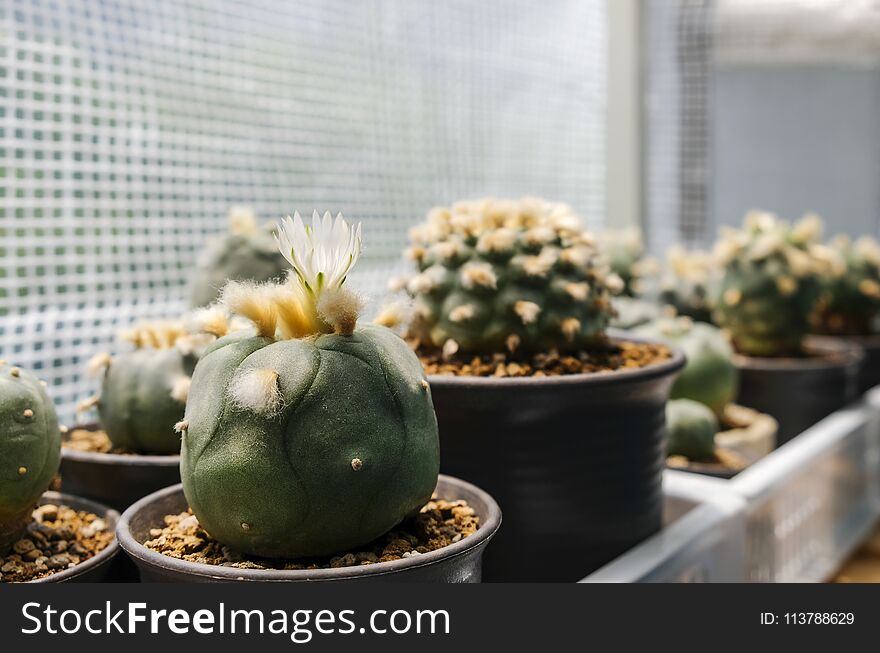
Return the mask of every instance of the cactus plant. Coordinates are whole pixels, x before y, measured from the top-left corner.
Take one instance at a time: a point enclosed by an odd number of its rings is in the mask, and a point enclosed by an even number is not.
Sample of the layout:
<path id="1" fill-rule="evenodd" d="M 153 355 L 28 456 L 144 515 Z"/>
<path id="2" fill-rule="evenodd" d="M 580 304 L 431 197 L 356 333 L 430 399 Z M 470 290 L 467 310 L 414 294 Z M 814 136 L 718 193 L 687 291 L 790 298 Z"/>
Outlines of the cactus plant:
<path id="1" fill-rule="evenodd" d="M 598 238 L 599 247 L 607 258 L 611 269 L 623 281 L 622 296 L 627 297 L 635 297 L 643 295 L 646 289 L 645 284 L 657 271 L 657 265 L 655 259 L 647 256 L 641 231 L 637 226 L 621 229 L 608 229 L 601 232 Z"/>
<path id="2" fill-rule="evenodd" d="M 31 374 L 4 361 L 0 361 L 0 454 L 0 555 L 17 539 L 30 520 L 31 513 L 42 493 L 47 490 L 60 464 L 60 432 L 55 409 L 41 382 Z"/>
<path id="3" fill-rule="evenodd" d="M 102 375 L 100 395 L 81 404 L 81 410 L 96 405 L 101 426 L 115 448 L 142 454 L 168 455 L 180 453 L 180 439 L 173 426 L 182 419 L 193 371 L 201 351 L 212 340 L 229 332 L 230 325 L 224 314 L 216 309 L 206 309 L 192 318 L 199 322 L 198 333 L 191 333 L 183 322 L 163 321 L 142 323 L 122 333 L 122 338 L 133 344 L 135 349 L 111 357 L 108 353 L 97 354 L 89 363 L 90 373 Z"/>
<path id="4" fill-rule="evenodd" d="M 853 242 L 846 235 L 839 235 L 831 241 L 831 247 L 840 258 L 842 267 L 841 274 L 827 277 L 823 280 L 822 294 L 817 309 L 815 319 L 818 331 L 825 334 L 862 336 L 876 333 L 878 315 L 880 311 L 880 245 L 873 237 L 863 236 Z"/>
<path id="5" fill-rule="evenodd" d="M 442 347 L 446 353 L 464 352 L 491 353 L 507 351 L 521 353 L 588 349 L 604 342 L 604 333 L 613 314 L 609 299 L 610 290 L 620 290 L 622 284 L 600 257 L 592 237 L 580 227 L 579 220 L 568 206 L 529 198 L 518 201 L 491 199 L 459 202 L 448 208 L 434 208 L 428 215 L 427 222 L 410 230 L 412 245 L 405 255 L 417 265 L 418 273 L 406 281 L 406 289 L 414 300 L 411 336 L 423 346 Z"/>
<path id="6" fill-rule="evenodd" d="M 738 371 L 732 360 L 733 350 L 722 331 L 707 323 L 695 323 L 687 317 L 661 319 L 634 330 L 635 334 L 669 341 L 683 350 L 687 361 L 685 367 L 676 380 L 670 393 L 671 399 L 688 399 L 700 402 L 712 410 L 718 417 L 722 416 L 725 408 L 736 396 L 738 385 Z"/>
<path id="7" fill-rule="evenodd" d="M 716 246 L 715 253 L 724 271 L 714 304 L 713 319 L 731 332 L 735 348 L 742 353 L 754 356 L 799 356 L 803 354 L 803 339 L 810 330 L 810 319 L 819 297 L 821 277 L 834 272 L 836 258 L 829 249 L 817 242 L 821 232 L 821 221 L 817 216 L 809 215 L 793 226 L 768 213 L 755 211 L 747 215 L 743 230 L 726 229 Z"/>
<path id="8" fill-rule="evenodd" d="M 659 297 L 660 302 L 673 307 L 679 315 L 701 322 L 711 322 L 711 312 L 710 301 L 712 294 L 713 282 L 718 282 L 715 278 L 716 265 L 711 253 L 701 250 L 688 251 L 680 246 L 674 246 L 668 250 L 666 260 L 667 266 L 660 280 Z"/>
<path id="9" fill-rule="evenodd" d="M 185 494 L 201 525 L 220 542 L 250 555 L 289 558 L 330 554 L 364 544 L 388 531 L 430 499 L 439 472 L 439 442 L 430 391 L 417 358 L 402 339 L 383 326 L 357 324 L 361 301 L 342 285 L 361 252 L 360 226 L 352 230 L 341 217 L 315 216 L 309 228 L 298 215 L 282 223 L 278 237 L 281 250 L 294 272 L 283 284 L 229 283 L 221 300 L 234 312 L 253 320 L 257 333 L 234 333 L 212 343 L 196 365 L 184 419 L 177 428 L 183 434 L 181 474 Z"/>
<path id="10" fill-rule="evenodd" d="M 668 435 L 667 454 L 683 456 L 692 461 L 701 461 L 712 460 L 715 455 L 715 436 L 719 429 L 719 422 L 715 414 L 707 407 L 699 402 L 686 399 L 675 399 L 668 402 L 666 408 L 666 416 Z"/>
<path id="11" fill-rule="evenodd" d="M 259 227 L 253 212 L 245 207 L 233 207 L 229 216 L 229 232 L 210 239 L 198 259 L 196 269 L 192 275 L 190 305 L 195 308 L 206 306 L 215 301 L 228 280 L 249 280 L 258 282 L 282 278 L 286 269 L 286 261 L 278 251 L 271 233 L 271 228 Z"/>

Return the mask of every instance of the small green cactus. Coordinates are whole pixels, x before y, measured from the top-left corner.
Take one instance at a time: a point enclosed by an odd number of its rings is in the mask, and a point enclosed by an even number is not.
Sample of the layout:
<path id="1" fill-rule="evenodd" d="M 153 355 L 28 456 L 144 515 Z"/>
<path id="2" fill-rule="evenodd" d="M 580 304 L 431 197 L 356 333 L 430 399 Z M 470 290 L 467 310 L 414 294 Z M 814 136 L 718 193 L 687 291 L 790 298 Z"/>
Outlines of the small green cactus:
<path id="1" fill-rule="evenodd" d="M 295 271 L 286 283 L 261 285 L 230 283 L 222 298 L 232 311 L 253 320 L 257 335 L 241 332 L 224 337 L 209 347 L 197 364 L 184 418 L 177 428 L 183 433 L 181 472 L 185 494 L 201 525 L 218 541 L 246 554 L 287 558 L 326 555 L 359 546 L 387 532 L 406 517 L 417 512 L 432 496 L 439 469 L 439 440 L 430 392 L 419 361 L 404 341 L 384 326 L 356 324 L 361 302 L 342 286 L 361 249 L 360 227 L 351 230 L 339 215 L 334 223 L 327 214 L 306 227 L 298 215 L 282 224 L 278 242 Z"/>
<path id="2" fill-rule="evenodd" d="M 711 322 L 711 309 L 710 302 L 717 279 L 715 259 L 709 252 L 698 250 L 688 251 L 679 246 L 673 246 L 667 253 L 667 266 L 660 280 L 659 299 L 662 304 L 672 306 L 678 315 L 684 316 L 700 322 Z"/>
<path id="3" fill-rule="evenodd" d="M 0 555 L 20 536 L 30 519 L 31 513 L 42 493 L 47 490 L 58 469 L 60 461 L 60 430 L 54 406 L 40 381 L 30 373 L 0 361 L 0 467 Z"/>
<path id="4" fill-rule="evenodd" d="M 406 256 L 418 266 L 418 273 L 404 283 L 414 302 L 410 335 L 424 346 L 442 347 L 445 352 L 493 353 L 507 351 L 521 353 L 588 349 L 604 342 L 605 331 L 613 314 L 609 291 L 620 290 L 622 283 L 603 261 L 590 234 L 582 230 L 579 220 L 566 205 L 529 198 L 517 201 L 491 199 L 459 202 L 448 208 L 434 208 L 428 215 L 427 222 L 410 230 L 412 244 Z"/>
<path id="5" fill-rule="evenodd" d="M 719 422 L 714 413 L 701 403 L 687 399 L 677 399 L 668 401 L 666 408 L 666 417 L 668 436 L 667 451 L 669 455 L 681 455 L 692 461 L 707 461 L 713 459 L 715 451 L 715 436 L 719 430 Z"/>
<path id="6" fill-rule="evenodd" d="M 833 273 L 836 259 L 830 250 L 817 242 L 821 232 L 821 220 L 816 216 L 808 216 L 792 227 L 768 213 L 754 212 L 747 214 L 743 230 L 725 230 L 714 251 L 724 272 L 714 303 L 713 317 L 715 322 L 731 332 L 735 348 L 743 354 L 768 357 L 803 355 L 803 338 L 810 332 L 810 320 L 819 297 L 822 275 Z"/>
<path id="7" fill-rule="evenodd" d="M 863 236 L 853 242 L 846 236 L 840 235 L 831 241 L 831 248 L 839 257 L 842 265 L 841 274 L 828 276 L 823 279 L 822 293 L 816 312 L 815 320 L 818 332 L 834 335 L 870 335 L 878 332 L 878 316 L 880 312 L 880 245 L 873 237 Z"/>
<path id="8" fill-rule="evenodd" d="M 702 403 L 720 417 L 727 405 L 735 399 L 738 389 L 738 371 L 732 360 L 733 351 L 722 331 L 707 323 L 695 323 L 687 317 L 661 319 L 634 330 L 634 334 L 667 341 L 683 350 L 687 363 L 674 384 L 670 394 L 671 399 L 689 399 Z"/>
<path id="9" fill-rule="evenodd" d="M 612 271 L 623 280 L 622 297 L 635 297 L 643 295 L 645 290 L 645 282 L 651 278 L 657 271 L 656 261 L 646 255 L 642 232 L 637 226 L 621 229 L 608 229 L 600 233 L 598 240 L 599 247 L 608 260 Z"/>
<path id="10" fill-rule="evenodd" d="M 286 270 L 285 258 L 278 252 L 270 228 L 258 227 L 253 211 L 244 207 L 233 207 L 230 213 L 230 232 L 211 238 L 200 256 L 192 276 L 190 305 L 195 308 L 207 306 L 216 300 L 228 280 L 246 280 L 259 282 L 282 278 Z"/>
<path id="11" fill-rule="evenodd" d="M 164 455 L 179 454 L 180 438 L 173 428 L 183 417 L 193 371 L 201 351 L 214 339 L 229 332 L 230 326 L 224 315 L 215 309 L 205 309 L 196 319 L 200 322 L 199 333 L 190 333 L 182 322 L 167 321 L 143 323 L 121 334 L 123 339 L 132 343 L 136 349 L 113 356 L 105 353 L 96 355 L 89 363 L 90 373 L 102 375 L 100 395 L 81 404 L 81 409 L 97 406 L 100 424 L 115 448 L 141 454 Z"/>

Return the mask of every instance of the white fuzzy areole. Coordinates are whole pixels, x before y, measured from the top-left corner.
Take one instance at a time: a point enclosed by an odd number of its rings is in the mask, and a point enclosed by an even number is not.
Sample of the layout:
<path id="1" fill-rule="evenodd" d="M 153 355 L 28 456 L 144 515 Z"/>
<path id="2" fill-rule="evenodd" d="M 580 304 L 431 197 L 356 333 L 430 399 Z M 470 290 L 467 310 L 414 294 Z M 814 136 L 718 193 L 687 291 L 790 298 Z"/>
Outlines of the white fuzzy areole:
<path id="1" fill-rule="evenodd" d="M 353 332 L 363 307 L 364 303 L 360 297 L 346 288 L 327 288 L 321 295 L 317 304 L 317 310 L 321 317 L 334 328 L 334 332 L 345 335 L 351 335 Z"/>
<path id="2" fill-rule="evenodd" d="M 181 403 L 186 403 L 191 385 L 191 377 L 187 376 L 180 376 L 175 381 L 170 394 L 171 398 Z"/>
<path id="3" fill-rule="evenodd" d="M 267 416 L 275 414 L 281 407 L 282 399 L 278 382 L 278 373 L 275 369 L 263 368 L 245 370 L 236 375 L 229 388 L 229 396 L 234 405 L 241 409 L 248 410 L 260 415 Z"/>
<path id="4" fill-rule="evenodd" d="M 515 313 L 519 316 L 524 325 L 530 324 L 535 322 L 541 310 L 540 306 L 533 302 L 522 300 L 515 302 L 514 309 Z"/>

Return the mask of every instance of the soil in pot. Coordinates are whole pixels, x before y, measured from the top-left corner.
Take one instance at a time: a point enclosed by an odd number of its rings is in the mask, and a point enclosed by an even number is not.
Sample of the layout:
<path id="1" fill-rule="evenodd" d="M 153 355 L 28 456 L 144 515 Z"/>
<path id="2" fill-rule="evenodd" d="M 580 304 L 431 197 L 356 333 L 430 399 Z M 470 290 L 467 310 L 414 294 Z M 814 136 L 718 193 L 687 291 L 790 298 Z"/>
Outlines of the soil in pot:
<path id="1" fill-rule="evenodd" d="M 94 513 L 71 508 L 63 504 L 45 503 L 34 510 L 32 520 L 21 538 L 14 543 L 11 551 L 0 559 L 0 582 L 27 582 L 50 576 L 75 567 L 96 556 L 113 542 L 114 536 L 112 525 Z"/>
<path id="2" fill-rule="evenodd" d="M 164 516 L 165 527 L 150 530 L 151 539 L 144 543 L 145 547 L 170 557 L 203 564 L 245 569 L 309 570 L 362 566 L 408 558 L 443 548 L 475 533 L 479 527 L 479 519 L 472 508 L 464 500 L 452 501 L 435 498 L 422 509 L 419 515 L 404 522 L 384 536 L 356 550 L 322 558 L 290 560 L 268 559 L 243 555 L 218 542 L 202 529 L 195 515 L 190 511 L 175 515 Z"/>
<path id="3" fill-rule="evenodd" d="M 716 434 L 714 455 L 706 459 L 694 460 L 682 455 L 671 455 L 667 457 L 667 468 L 708 475 L 721 478 L 731 478 L 772 451 L 776 445 L 777 421 L 770 416 L 740 405 L 728 404 L 720 421 L 723 430 Z"/>
<path id="4" fill-rule="evenodd" d="M 178 455 L 141 455 L 113 447 L 107 435 L 95 423 L 73 427 L 66 431 L 62 440 L 61 487 L 64 492 L 92 499 L 122 511 L 137 500 L 159 489 L 180 482 Z"/>
<path id="5" fill-rule="evenodd" d="M 481 581 L 483 552 L 501 526 L 501 511 L 494 499 L 481 489 L 461 480 L 440 475 L 435 496 L 450 500 L 433 499 L 419 516 L 406 520 L 371 544 L 320 559 L 271 561 L 263 558 L 238 555 L 213 541 L 190 515 L 180 484 L 156 492 L 136 503 L 123 514 L 117 530 L 121 546 L 140 569 L 142 579 L 147 582 L 183 582 L 253 581 L 274 582 L 370 581 L 468 583 Z"/>
<path id="6" fill-rule="evenodd" d="M 784 444 L 831 413 L 858 397 L 858 375 L 863 356 L 861 348 L 841 339 L 821 336 L 810 336 L 805 343 L 806 354 L 799 358 L 766 358 L 736 355 L 734 361 L 740 372 L 739 403 L 771 415 L 779 422 L 777 445 Z"/>
<path id="7" fill-rule="evenodd" d="M 427 371 L 440 430 L 441 472 L 473 480 L 493 495 L 505 509 L 505 524 L 483 561 L 485 581 L 576 581 L 659 530 L 662 517 L 662 474 L 665 464 L 665 405 L 675 374 L 685 363 L 681 353 L 661 344 L 619 338 L 603 351 L 571 355 L 545 354 L 522 359 L 503 355 L 447 357 L 436 351 L 423 350 L 420 357 Z"/>

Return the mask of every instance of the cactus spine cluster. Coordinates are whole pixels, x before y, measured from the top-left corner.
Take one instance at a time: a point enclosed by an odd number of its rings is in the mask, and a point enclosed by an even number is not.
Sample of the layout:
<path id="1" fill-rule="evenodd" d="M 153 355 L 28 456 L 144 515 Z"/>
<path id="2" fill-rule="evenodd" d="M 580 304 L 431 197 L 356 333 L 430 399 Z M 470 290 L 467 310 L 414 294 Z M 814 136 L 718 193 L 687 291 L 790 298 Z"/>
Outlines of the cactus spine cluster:
<path id="1" fill-rule="evenodd" d="M 704 404 L 720 418 L 723 414 L 725 407 L 735 399 L 738 389 L 738 371 L 733 362 L 733 351 L 722 331 L 707 323 L 696 323 L 686 317 L 662 319 L 634 330 L 635 334 L 667 341 L 683 350 L 687 363 L 674 384 L 670 393 L 670 399 L 689 399 Z"/>
<path id="2" fill-rule="evenodd" d="M 835 273 L 835 257 L 828 248 L 818 243 L 821 232 L 821 220 L 816 216 L 808 216 L 792 226 L 769 213 L 752 212 L 746 216 L 744 228 L 740 230 L 725 229 L 714 251 L 724 271 L 712 312 L 715 322 L 731 332 L 735 348 L 742 353 L 755 356 L 797 356 L 803 353 L 803 338 L 810 332 L 810 319 L 820 295 L 821 279 L 823 275 Z"/>
<path id="3" fill-rule="evenodd" d="M 610 299 L 611 291 L 619 291 L 622 284 L 600 257 L 592 236 L 583 230 L 576 215 L 565 205 L 528 198 L 517 201 L 491 199 L 459 202 L 447 208 L 434 208 L 428 215 L 426 223 L 413 228 L 410 233 L 412 244 L 405 255 L 418 267 L 418 273 L 405 281 L 405 288 L 414 300 L 411 335 L 425 346 L 442 347 L 446 353 L 464 352 L 483 353 L 589 349 L 604 341 L 605 331 L 613 314 Z"/>
<path id="4" fill-rule="evenodd" d="M 205 332 L 196 334 L 181 321 L 169 321 L 142 323 L 122 333 L 122 338 L 134 345 L 134 349 L 112 357 L 105 353 L 96 355 L 89 363 L 90 373 L 101 375 L 100 395 L 84 403 L 81 408 L 97 407 L 100 424 L 115 448 L 142 454 L 169 455 L 180 453 L 180 439 L 173 426 L 182 419 L 191 381 L 191 376 L 201 351 L 215 338 L 226 334 L 231 329 L 226 317 L 215 310 L 206 309 L 199 319 Z"/>
<path id="5" fill-rule="evenodd" d="M 841 273 L 824 279 L 821 297 L 816 312 L 816 321 L 819 332 L 836 335 L 868 335 L 876 333 L 878 328 L 877 320 L 880 313 L 880 245 L 873 237 L 863 236 L 853 242 L 847 236 L 839 235 L 831 241 L 830 246 L 840 259 L 842 266 Z"/>
<path id="6" fill-rule="evenodd" d="M 177 429 L 183 434 L 181 472 L 185 495 L 202 526 L 220 542 L 250 555 L 290 558 L 327 555 L 364 544 L 390 530 L 405 517 L 418 511 L 431 497 L 440 467 L 437 425 L 429 388 L 418 360 L 402 339 L 383 326 L 357 324 L 360 301 L 342 286 L 361 249 L 360 227 L 352 230 L 339 215 L 334 222 L 328 214 L 306 226 L 298 215 L 282 224 L 278 237 L 281 250 L 294 270 L 286 283 L 262 285 L 231 283 L 224 292 L 223 301 L 231 310 L 252 320 L 256 333 L 237 332 L 212 343 L 196 365 L 185 415 Z"/>
<path id="7" fill-rule="evenodd" d="M 228 280 L 254 281 L 259 282 L 282 278 L 286 270 L 285 259 L 278 251 L 270 229 L 258 226 L 254 213 L 246 207 L 233 207 L 230 212 L 228 233 L 212 237 L 199 257 L 192 279 L 190 303 L 193 308 L 206 306 L 215 301 Z"/>
<path id="8" fill-rule="evenodd" d="M 47 490 L 60 464 L 60 432 L 55 409 L 41 382 L 31 374 L 0 360 L 0 472 L 0 555 L 18 538 L 29 521 L 34 507 L 42 493 Z"/>

